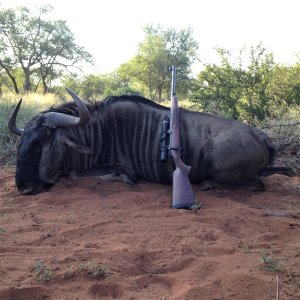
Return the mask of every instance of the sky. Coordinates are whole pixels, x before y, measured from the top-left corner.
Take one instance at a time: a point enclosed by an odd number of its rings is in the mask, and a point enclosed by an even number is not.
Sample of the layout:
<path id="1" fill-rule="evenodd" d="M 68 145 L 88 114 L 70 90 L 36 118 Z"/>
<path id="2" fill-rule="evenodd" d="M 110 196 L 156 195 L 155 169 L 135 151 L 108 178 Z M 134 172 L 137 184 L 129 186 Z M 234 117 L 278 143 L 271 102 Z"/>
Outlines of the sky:
<path id="1" fill-rule="evenodd" d="M 111 72 L 123 63 L 128 62 L 137 52 L 138 46 L 144 39 L 143 27 L 148 24 L 159 24 L 166 28 L 175 28 L 179 30 L 190 27 L 193 31 L 193 38 L 199 42 L 198 54 L 202 63 L 218 63 L 218 57 L 214 48 L 219 47 L 236 51 L 245 47 L 257 46 L 260 42 L 268 51 L 273 53 L 275 62 L 285 64 L 291 64 L 295 63 L 300 52 L 300 0 L 171 0 L 84 0 L 69 1 L 65 0 L 0 0 L 0 8 L 13 7 L 21 5 L 31 8 L 49 3 L 54 7 L 53 18 L 66 20 L 70 29 L 74 34 L 78 45 L 82 46 L 94 56 L 95 66 L 89 72 L 102 73 Z M 197 63 L 193 67 L 193 73 L 199 73 L 202 64 Z"/>

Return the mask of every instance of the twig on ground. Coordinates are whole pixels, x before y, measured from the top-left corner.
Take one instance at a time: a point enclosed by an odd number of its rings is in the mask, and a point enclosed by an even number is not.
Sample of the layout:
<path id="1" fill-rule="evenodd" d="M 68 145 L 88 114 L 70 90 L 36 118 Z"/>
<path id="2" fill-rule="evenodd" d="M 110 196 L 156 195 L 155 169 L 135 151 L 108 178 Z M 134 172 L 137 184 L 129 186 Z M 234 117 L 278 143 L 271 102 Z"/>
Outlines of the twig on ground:
<path id="1" fill-rule="evenodd" d="M 291 207 L 292 209 L 292 205 L 290 205 L 287 209 L 283 210 L 273 210 L 270 208 L 266 209 L 264 212 L 265 215 L 268 216 L 289 216 L 291 212 L 290 211 Z"/>
<path id="2" fill-rule="evenodd" d="M 269 291 L 266 298 L 267 300 L 272 292 L 272 289 L 269 284 L 267 280 L 266 283 L 266 284 L 269 289 Z"/>
<path id="3" fill-rule="evenodd" d="M 300 125 L 300 122 L 295 122 L 297 123 L 280 124 L 275 124 L 261 127 L 262 129 L 266 129 L 276 127 L 280 127 L 295 126 Z"/>

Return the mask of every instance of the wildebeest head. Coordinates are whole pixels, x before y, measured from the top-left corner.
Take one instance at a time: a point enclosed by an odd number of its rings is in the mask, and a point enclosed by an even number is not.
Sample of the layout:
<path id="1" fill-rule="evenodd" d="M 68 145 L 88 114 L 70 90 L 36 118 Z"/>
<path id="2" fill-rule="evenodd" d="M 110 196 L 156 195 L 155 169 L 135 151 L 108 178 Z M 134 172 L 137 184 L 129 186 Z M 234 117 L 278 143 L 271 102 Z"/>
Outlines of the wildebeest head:
<path id="1" fill-rule="evenodd" d="M 59 165 L 64 158 L 64 153 L 66 149 L 65 145 L 71 147 L 77 151 L 85 153 L 89 153 L 90 149 L 78 146 L 59 130 L 55 130 L 58 128 L 82 126 L 89 122 L 91 116 L 88 109 L 78 96 L 70 90 L 67 89 L 73 98 L 78 108 L 79 117 L 56 112 L 47 112 L 40 114 L 27 123 L 24 129 L 19 129 L 16 125 L 16 117 L 21 104 L 22 98 L 19 102 L 10 117 L 8 124 L 10 130 L 21 137 L 17 152 L 16 175 L 16 184 L 21 194 L 34 194 L 38 193 L 45 187 L 51 186 L 59 175 Z"/>

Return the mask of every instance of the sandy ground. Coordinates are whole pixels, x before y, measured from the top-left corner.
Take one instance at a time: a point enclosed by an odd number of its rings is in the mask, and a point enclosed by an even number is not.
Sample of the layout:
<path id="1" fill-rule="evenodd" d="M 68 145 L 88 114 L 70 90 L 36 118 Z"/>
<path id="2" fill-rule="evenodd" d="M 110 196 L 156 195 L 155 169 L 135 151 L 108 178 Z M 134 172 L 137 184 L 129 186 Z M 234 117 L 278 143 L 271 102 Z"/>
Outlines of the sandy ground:
<path id="1" fill-rule="evenodd" d="M 280 175 L 274 175 L 264 179 L 268 191 L 256 193 L 241 188 L 218 191 L 200 192 L 193 186 L 202 208 L 196 211 L 170 209 L 171 187 L 156 184 L 140 183 L 133 189 L 122 183 L 102 183 L 93 178 L 63 179 L 48 192 L 32 196 L 19 196 L 15 188 L 13 170 L 2 170 L 0 176 L 0 299 L 31 299 L 155 299 L 159 300 L 174 299 L 300 299 L 300 177 L 291 178 Z"/>

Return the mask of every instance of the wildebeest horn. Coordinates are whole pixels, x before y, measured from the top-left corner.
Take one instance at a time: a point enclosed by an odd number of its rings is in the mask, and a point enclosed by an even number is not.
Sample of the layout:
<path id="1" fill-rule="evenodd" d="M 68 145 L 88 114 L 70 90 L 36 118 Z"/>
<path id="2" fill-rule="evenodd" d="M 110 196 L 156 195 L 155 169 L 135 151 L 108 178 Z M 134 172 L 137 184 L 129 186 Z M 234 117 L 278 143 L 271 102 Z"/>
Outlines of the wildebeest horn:
<path id="1" fill-rule="evenodd" d="M 17 134 L 15 135 L 21 136 L 24 130 L 25 129 L 21 129 L 16 126 L 16 117 L 18 113 L 22 100 L 23 99 L 20 99 L 14 110 L 11 115 L 8 122 L 8 127 L 12 133 Z"/>
<path id="2" fill-rule="evenodd" d="M 55 112 L 49 112 L 44 114 L 45 120 L 45 124 L 49 127 L 76 127 L 84 125 L 88 123 L 90 119 L 91 115 L 86 106 L 78 96 L 71 90 L 67 88 L 66 89 L 72 97 L 73 99 L 76 103 L 79 113 L 79 117 L 75 117 L 73 116 Z"/>

